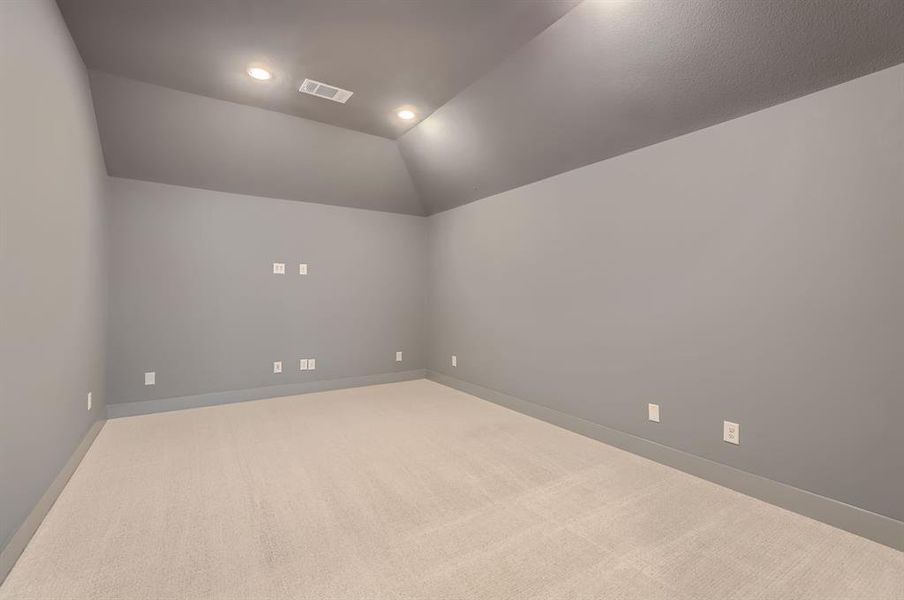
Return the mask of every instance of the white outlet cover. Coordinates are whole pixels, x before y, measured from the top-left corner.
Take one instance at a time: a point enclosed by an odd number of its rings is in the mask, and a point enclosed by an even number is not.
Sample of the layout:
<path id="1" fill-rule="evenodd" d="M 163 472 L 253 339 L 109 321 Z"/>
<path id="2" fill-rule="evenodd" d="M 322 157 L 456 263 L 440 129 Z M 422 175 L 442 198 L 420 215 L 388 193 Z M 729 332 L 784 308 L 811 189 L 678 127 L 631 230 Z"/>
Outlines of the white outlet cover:
<path id="1" fill-rule="evenodd" d="M 283 263 L 273 263 L 273 274 L 285 274 L 285 264 Z"/>
<path id="2" fill-rule="evenodd" d="M 456 355 L 452 355 L 451 360 L 452 367 L 457 367 L 457 357 Z"/>
<path id="3" fill-rule="evenodd" d="M 155 385 L 155 372 L 145 372 L 144 377 L 144 383 L 146 386 L 151 385 Z"/>
<path id="4" fill-rule="evenodd" d="M 395 357 L 396 362 L 402 362 L 403 358 L 403 352 L 401 351 L 397 351 L 396 354 L 396 359 Z"/>
<path id="5" fill-rule="evenodd" d="M 723 421 L 723 441 L 737 445 L 740 443 L 739 438 L 740 434 L 739 429 L 739 424 L 727 421 Z"/>
<path id="6" fill-rule="evenodd" d="M 309 365 L 309 363 L 308 359 L 300 359 L 299 362 L 299 370 L 303 371 L 309 369 L 308 363 Z"/>
<path id="7" fill-rule="evenodd" d="M 660 423 L 660 408 L 658 404 L 648 403 L 648 419 L 653 422 Z"/>
<path id="8" fill-rule="evenodd" d="M 311 370 L 315 370 L 316 368 L 316 361 L 314 358 L 310 358 L 309 360 L 308 358 L 308 369 Z"/>
<path id="9" fill-rule="evenodd" d="M 273 373 L 276 374 L 282 373 L 282 362 L 280 361 L 275 361 L 273 364 Z"/>
<path id="10" fill-rule="evenodd" d="M 300 263 L 299 266 L 299 274 L 302 275 L 307 275 L 308 273 L 308 265 L 304 263 Z"/>
<path id="11" fill-rule="evenodd" d="M 87 397 L 87 409 L 90 411 L 92 408 L 93 401 L 92 396 L 92 392 L 88 392 Z"/>

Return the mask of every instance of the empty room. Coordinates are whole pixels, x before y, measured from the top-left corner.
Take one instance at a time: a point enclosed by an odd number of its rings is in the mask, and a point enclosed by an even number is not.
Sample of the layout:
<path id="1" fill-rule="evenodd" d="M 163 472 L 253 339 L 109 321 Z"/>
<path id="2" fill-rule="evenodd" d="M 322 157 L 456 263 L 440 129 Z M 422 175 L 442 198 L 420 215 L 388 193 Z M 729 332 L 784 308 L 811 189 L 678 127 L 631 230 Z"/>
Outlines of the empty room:
<path id="1" fill-rule="evenodd" d="M 886 0 L 0 0 L 0 600 L 904 600 L 904 1 Z"/>

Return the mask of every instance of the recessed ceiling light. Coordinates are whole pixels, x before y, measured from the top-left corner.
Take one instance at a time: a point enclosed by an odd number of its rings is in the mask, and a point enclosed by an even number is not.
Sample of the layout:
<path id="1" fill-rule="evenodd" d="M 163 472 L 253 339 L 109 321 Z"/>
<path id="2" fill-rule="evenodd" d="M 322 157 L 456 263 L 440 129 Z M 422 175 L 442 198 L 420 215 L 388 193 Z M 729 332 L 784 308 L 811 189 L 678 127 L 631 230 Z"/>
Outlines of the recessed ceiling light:
<path id="1" fill-rule="evenodd" d="M 397 112 L 398 117 L 404 120 L 410 120 L 416 117 L 415 113 L 412 110 L 404 109 Z"/>
<path id="2" fill-rule="evenodd" d="M 247 71 L 248 75 L 257 80 L 264 81 L 269 80 L 273 77 L 269 70 L 259 67 L 250 67 Z"/>

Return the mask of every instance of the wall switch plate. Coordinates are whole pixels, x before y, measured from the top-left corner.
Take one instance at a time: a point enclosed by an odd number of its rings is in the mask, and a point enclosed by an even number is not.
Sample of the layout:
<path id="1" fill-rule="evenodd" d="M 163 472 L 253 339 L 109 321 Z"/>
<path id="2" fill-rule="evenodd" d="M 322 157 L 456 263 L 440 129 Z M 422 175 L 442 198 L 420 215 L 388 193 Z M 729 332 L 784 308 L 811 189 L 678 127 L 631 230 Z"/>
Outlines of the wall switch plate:
<path id="1" fill-rule="evenodd" d="M 315 370 L 316 368 L 316 361 L 314 358 L 310 358 L 309 360 L 308 358 L 308 370 Z"/>
<path id="2" fill-rule="evenodd" d="M 723 421 L 723 440 L 732 444 L 739 445 L 739 424 L 727 421 Z"/>
<path id="3" fill-rule="evenodd" d="M 273 274 L 285 274 L 285 264 L 283 263 L 273 263 Z"/>
<path id="4" fill-rule="evenodd" d="M 398 351 L 396 352 L 396 356 L 395 358 L 396 362 L 402 362 L 403 358 L 403 353 L 402 351 Z"/>
<path id="5" fill-rule="evenodd" d="M 308 359 L 300 359 L 299 362 L 299 370 L 303 371 L 308 370 L 308 363 L 309 363 Z"/>
<path id="6" fill-rule="evenodd" d="M 660 408 L 658 404 L 648 403 L 648 420 L 653 422 L 660 423 Z"/>
<path id="7" fill-rule="evenodd" d="M 90 411 L 92 408 L 93 401 L 92 398 L 92 392 L 88 392 L 87 397 L 87 409 Z"/>
<path id="8" fill-rule="evenodd" d="M 273 364 L 273 372 L 274 374 L 278 374 L 282 373 L 282 362 L 280 361 L 275 361 Z"/>
<path id="9" fill-rule="evenodd" d="M 308 265 L 305 263 L 300 263 L 299 266 L 299 275 L 307 275 L 308 273 Z"/>
<path id="10" fill-rule="evenodd" d="M 146 386 L 151 385 L 155 385 L 155 372 L 145 372 L 144 377 L 144 383 Z"/>
<path id="11" fill-rule="evenodd" d="M 452 355 L 451 360 L 452 367 L 457 367 L 457 357 L 456 355 Z"/>

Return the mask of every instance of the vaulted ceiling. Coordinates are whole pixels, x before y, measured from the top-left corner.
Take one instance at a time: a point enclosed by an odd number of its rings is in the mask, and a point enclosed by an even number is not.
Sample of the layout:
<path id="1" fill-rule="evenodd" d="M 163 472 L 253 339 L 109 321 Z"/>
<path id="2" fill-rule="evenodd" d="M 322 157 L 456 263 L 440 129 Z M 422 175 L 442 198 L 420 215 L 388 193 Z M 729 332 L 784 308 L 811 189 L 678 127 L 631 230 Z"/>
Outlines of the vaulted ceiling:
<path id="1" fill-rule="evenodd" d="M 57 0 L 87 68 L 197 94 L 263 108 L 394 139 L 414 124 L 395 117 L 398 106 L 414 105 L 420 117 L 425 117 L 577 4 L 579 0 Z M 345 105 L 298 93 L 299 85 L 307 77 L 355 92 Z M 253 63 L 265 66 L 275 75 L 273 80 L 262 84 L 246 76 L 246 68 Z"/>
<path id="2" fill-rule="evenodd" d="M 258 0 L 251 2 L 212 0 L 57 0 L 89 70 L 108 171 L 112 175 L 260 195 L 417 214 L 430 214 L 746 114 L 904 61 L 904 3 L 899 0 L 587 0 L 582 3 L 563 0 Z M 298 84 L 309 76 L 356 92 L 345 105 L 297 93 Z M 276 75 L 271 82 L 256 82 L 244 73 L 249 64 L 266 64 Z M 413 105 L 419 117 L 407 124 L 394 115 L 401 105 Z"/>

